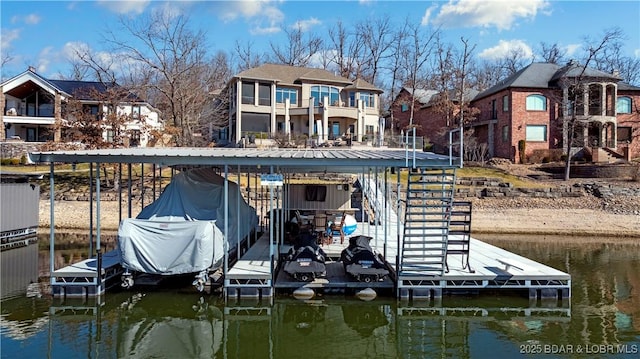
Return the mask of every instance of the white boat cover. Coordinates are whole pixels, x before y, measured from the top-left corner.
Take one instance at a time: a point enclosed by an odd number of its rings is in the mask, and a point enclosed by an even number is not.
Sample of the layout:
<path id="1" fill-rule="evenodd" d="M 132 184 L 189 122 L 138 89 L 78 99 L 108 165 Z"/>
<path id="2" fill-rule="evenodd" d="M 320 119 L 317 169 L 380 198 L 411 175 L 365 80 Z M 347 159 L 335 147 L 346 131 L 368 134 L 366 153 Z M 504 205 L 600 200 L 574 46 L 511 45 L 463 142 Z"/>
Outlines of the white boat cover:
<path id="1" fill-rule="evenodd" d="M 197 272 L 207 269 L 223 255 L 222 233 L 215 227 L 213 221 L 154 221 L 135 219 L 126 219 L 121 222 L 119 230 L 119 247 L 121 254 L 121 265 L 127 269 L 151 274 L 168 275 L 183 274 Z M 217 254 L 216 259 L 213 254 Z"/>
<path id="2" fill-rule="evenodd" d="M 175 176 L 156 201 L 145 207 L 135 219 L 126 219 L 121 223 L 118 234 L 119 247 L 121 254 L 123 267 L 141 272 L 166 275 L 197 272 L 219 265 L 224 255 L 224 243 L 228 242 L 227 248 L 232 249 L 257 226 L 258 220 L 255 209 L 248 204 L 241 195 L 238 185 L 233 182 L 228 181 L 228 227 L 225 232 L 225 179 L 209 168 L 199 168 L 181 172 Z"/>

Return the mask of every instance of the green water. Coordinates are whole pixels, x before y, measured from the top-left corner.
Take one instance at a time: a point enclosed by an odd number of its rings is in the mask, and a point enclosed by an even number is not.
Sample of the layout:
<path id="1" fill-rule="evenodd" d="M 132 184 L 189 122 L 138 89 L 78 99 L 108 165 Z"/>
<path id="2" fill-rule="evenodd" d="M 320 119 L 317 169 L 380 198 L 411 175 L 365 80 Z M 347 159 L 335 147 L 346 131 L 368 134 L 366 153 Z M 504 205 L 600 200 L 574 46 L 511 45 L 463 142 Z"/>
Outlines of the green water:
<path id="1" fill-rule="evenodd" d="M 392 298 L 377 298 L 369 303 L 343 296 L 326 296 L 305 302 L 287 297 L 277 297 L 273 304 L 256 302 L 226 303 L 218 297 L 194 293 L 190 288 L 155 290 L 149 288 L 127 292 L 107 293 L 100 306 L 93 302 L 18 297 L 1 302 L 1 357 L 6 358 L 24 357 L 33 358 L 303 358 L 421 358 L 444 357 L 464 358 L 527 357 L 640 357 L 640 244 L 573 244 L 560 238 L 543 241 L 519 237 L 512 240 L 489 242 L 572 274 L 572 299 L 568 302 L 557 301 L 533 302 L 518 296 L 499 296 L 491 293 L 469 296 L 444 297 L 441 303 L 401 303 Z"/>

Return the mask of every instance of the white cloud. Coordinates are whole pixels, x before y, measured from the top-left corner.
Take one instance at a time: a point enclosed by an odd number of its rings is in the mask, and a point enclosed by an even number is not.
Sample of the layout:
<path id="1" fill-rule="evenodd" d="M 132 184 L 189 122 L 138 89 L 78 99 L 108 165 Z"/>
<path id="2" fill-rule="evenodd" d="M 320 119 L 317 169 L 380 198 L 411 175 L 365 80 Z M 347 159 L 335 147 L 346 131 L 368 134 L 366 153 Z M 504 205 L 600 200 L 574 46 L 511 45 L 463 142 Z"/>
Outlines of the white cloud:
<path id="1" fill-rule="evenodd" d="M 634 54 L 636 58 L 640 58 L 640 49 L 635 49 L 634 52 Z"/>
<path id="2" fill-rule="evenodd" d="M 53 58 L 57 57 L 53 52 L 53 47 L 49 46 L 42 49 L 38 55 L 37 64 L 35 65 L 37 73 L 43 74 L 47 72 L 50 64 Z"/>
<path id="3" fill-rule="evenodd" d="M 23 23 L 27 25 L 34 25 L 39 23 L 41 19 L 40 15 L 34 14 L 32 14 L 34 13 L 23 16 L 18 15 L 12 16 L 10 22 L 13 24 L 19 23 Z"/>
<path id="4" fill-rule="evenodd" d="M 36 14 L 30 14 L 24 17 L 24 23 L 30 25 L 34 25 L 39 23 L 41 19 L 41 17 Z"/>
<path id="5" fill-rule="evenodd" d="M 306 32 L 307 31 L 312 27 L 318 25 L 322 23 L 321 21 L 314 17 L 311 18 L 306 20 L 298 20 L 290 27 L 296 29 L 300 28 L 302 32 Z"/>
<path id="6" fill-rule="evenodd" d="M 150 0 L 135 0 L 119 1 L 101 0 L 96 3 L 112 12 L 120 14 L 139 14 L 143 13 L 146 8 L 150 3 Z"/>
<path id="7" fill-rule="evenodd" d="M 454 27 L 494 27 L 500 30 L 507 30 L 512 28 L 519 19 L 534 19 L 539 12 L 545 14 L 550 14 L 547 10 L 550 3 L 546 0 L 494 0 L 490 1 L 482 0 L 465 0 L 453 1 L 453 0 L 441 7 L 439 12 L 433 21 L 434 24 L 449 28 Z"/>
<path id="8" fill-rule="evenodd" d="M 3 28 L 1 31 L 0 49 L 3 53 L 4 52 L 11 47 L 11 43 L 16 40 L 20 37 L 20 30 L 18 29 L 11 29 L 11 30 Z"/>
<path id="9" fill-rule="evenodd" d="M 244 19 L 251 27 L 250 34 L 265 34 L 279 32 L 281 24 L 285 17 L 282 11 L 270 1 L 250 0 L 252 1 L 235 1 L 215 2 L 213 3 L 219 13 L 219 18 L 226 22 L 230 22 L 239 19 Z"/>
<path id="10" fill-rule="evenodd" d="M 565 47 L 567 56 L 572 56 L 580 49 L 582 45 L 578 44 L 570 44 L 566 46 Z"/>
<path id="11" fill-rule="evenodd" d="M 499 40 L 499 44 L 491 48 L 486 49 L 479 53 L 478 57 L 485 59 L 492 60 L 497 59 L 501 59 L 507 57 L 515 51 L 521 52 L 522 56 L 526 58 L 533 58 L 533 52 L 530 46 L 521 40 L 511 40 L 507 41 L 503 40 Z"/>
<path id="12" fill-rule="evenodd" d="M 433 5 L 426 9 L 425 13 L 422 18 L 421 23 L 421 25 L 425 26 L 429 24 L 431 16 L 433 12 L 433 11 L 437 9 L 437 5 L 433 4 L 435 5 Z"/>

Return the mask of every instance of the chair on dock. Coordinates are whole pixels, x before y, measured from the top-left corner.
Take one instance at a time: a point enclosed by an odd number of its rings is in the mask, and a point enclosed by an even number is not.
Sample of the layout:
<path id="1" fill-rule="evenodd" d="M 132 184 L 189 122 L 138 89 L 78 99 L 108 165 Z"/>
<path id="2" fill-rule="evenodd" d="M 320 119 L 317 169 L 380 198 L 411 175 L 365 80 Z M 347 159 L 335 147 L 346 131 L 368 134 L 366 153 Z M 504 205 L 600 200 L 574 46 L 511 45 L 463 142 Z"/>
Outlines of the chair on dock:
<path id="1" fill-rule="evenodd" d="M 329 231 L 329 236 L 331 243 L 334 235 L 339 235 L 340 237 L 340 243 L 343 244 L 345 235 L 343 228 L 345 223 L 346 216 L 346 212 L 342 212 L 340 216 L 337 216 L 336 219 L 339 217 L 340 218 L 340 222 L 335 222 L 331 224 Z"/>
<path id="2" fill-rule="evenodd" d="M 307 223 L 302 216 L 299 210 L 295 210 L 295 215 L 299 230 L 302 232 L 308 231 L 312 229 L 310 225 L 307 224 Z"/>
<path id="3" fill-rule="evenodd" d="M 313 224 L 313 230 L 317 235 L 319 244 L 331 243 L 327 241 L 328 236 L 327 235 L 327 231 L 328 219 L 326 213 L 318 213 L 314 215 Z"/>

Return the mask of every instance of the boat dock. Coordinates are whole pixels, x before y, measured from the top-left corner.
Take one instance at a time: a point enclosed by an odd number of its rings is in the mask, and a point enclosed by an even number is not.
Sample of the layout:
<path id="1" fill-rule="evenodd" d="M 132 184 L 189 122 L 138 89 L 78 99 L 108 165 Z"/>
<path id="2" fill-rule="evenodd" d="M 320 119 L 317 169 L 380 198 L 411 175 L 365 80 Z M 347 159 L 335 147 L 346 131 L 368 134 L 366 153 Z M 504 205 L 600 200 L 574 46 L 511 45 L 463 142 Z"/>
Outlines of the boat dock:
<path id="1" fill-rule="evenodd" d="M 475 239 L 471 237 L 471 207 L 469 203 L 455 201 L 454 196 L 456 170 L 460 159 L 449 156 L 406 149 L 258 149 L 220 148 L 129 148 L 123 149 L 43 152 L 30 154 L 32 162 L 50 162 L 51 212 L 54 206 L 54 163 L 90 163 L 90 170 L 95 165 L 95 179 L 89 176 L 96 200 L 96 257 L 59 269 L 54 268 L 55 222 L 51 217 L 51 283 L 57 295 L 100 296 L 105 290 L 104 281 L 118 277 L 119 259 L 111 253 L 100 254 L 100 163 L 128 164 L 130 177 L 132 164 L 141 163 L 144 178 L 144 164 L 153 164 L 152 176 L 155 185 L 156 166 L 181 170 L 190 166 L 207 166 L 215 169 L 224 180 L 224 186 L 228 186 L 231 176 L 237 181 L 246 176 L 246 201 L 256 209 L 261 208 L 259 226 L 253 230 L 262 233 L 249 248 L 241 247 L 239 260 L 235 261 L 231 253 L 224 253 L 223 286 L 226 298 L 231 300 L 247 298 L 271 300 L 278 292 L 290 292 L 299 288 L 325 293 L 354 292 L 368 287 L 379 293 L 391 291 L 402 301 L 422 301 L 437 300 L 448 294 L 477 292 L 487 290 L 501 292 L 524 291 L 530 299 L 565 299 L 571 297 L 571 278 L 569 274 Z M 287 216 L 292 209 L 352 211 L 360 218 L 353 233 L 348 236 L 370 236 L 370 247 L 384 259 L 389 275 L 378 281 L 360 281 L 346 274 L 342 264 L 338 260 L 342 251 L 350 242 L 326 244 L 322 248 L 326 253 L 326 274 L 303 282 L 282 271 L 290 247 L 285 243 Z M 345 178 L 357 178 L 356 182 L 333 184 L 323 176 L 317 182 L 295 183 L 289 179 L 298 174 L 324 176 L 331 174 Z M 244 238 L 226 238 L 227 243 L 242 242 Z M 131 203 L 131 178 L 129 178 L 128 198 Z M 251 188 L 250 174 L 256 181 Z M 223 220 L 229 222 L 228 212 Z M 130 203 L 128 217 L 132 216 Z"/>

